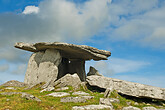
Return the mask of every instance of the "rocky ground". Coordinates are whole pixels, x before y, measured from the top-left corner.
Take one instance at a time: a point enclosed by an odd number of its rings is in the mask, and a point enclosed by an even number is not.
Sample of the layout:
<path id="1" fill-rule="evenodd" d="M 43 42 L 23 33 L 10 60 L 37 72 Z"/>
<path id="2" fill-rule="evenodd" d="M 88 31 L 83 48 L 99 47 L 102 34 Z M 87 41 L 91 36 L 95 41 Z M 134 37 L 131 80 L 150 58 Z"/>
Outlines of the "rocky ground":
<path id="1" fill-rule="evenodd" d="M 115 90 L 111 90 L 110 88 L 103 92 L 94 90 L 91 88 L 84 85 L 86 84 L 82 84 L 81 87 L 74 89 L 74 88 L 70 86 L 62 87 L 49 87 L 43 88 L 44 83 L 39 84 L 37 85 L 29 86 L 17 81 L 10 81 L 0 86 L 0 110 L 53 110 L 165 110 L 165 103 L 161 101 L 154 100 L 142 99 L 131 97 L 126 96 L 119 94 Z"/>

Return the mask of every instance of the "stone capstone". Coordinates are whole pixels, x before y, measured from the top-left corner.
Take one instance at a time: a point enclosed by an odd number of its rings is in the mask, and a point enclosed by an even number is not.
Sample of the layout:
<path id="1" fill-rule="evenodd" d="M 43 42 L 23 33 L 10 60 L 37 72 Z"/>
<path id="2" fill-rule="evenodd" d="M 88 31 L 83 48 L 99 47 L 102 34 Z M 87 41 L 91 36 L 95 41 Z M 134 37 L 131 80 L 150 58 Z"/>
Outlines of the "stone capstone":
<path id="1" fill-rule="evenodd" d="M 94 67 L 90 66 L 89 73 L 88 71 L 87 76 L 95 75 L 102 76 L 98 71 L 98 69 L 97 71 Z"/>
<path id="2" fill-rule="evenodd" d="M 72 110 L 112 110 L 114 109 L 110 106 L 104 105 L 88 105 L 84 106 L 76 106 L 72 107 Z"/>
<path id="3" fill-rule="evenodd" d="M 141 110 L 141 109 L 136 107 L 130 106 L 128 107 L 123 107 L 123 109 L 121 110 Z"/>
<path id="4" fill-rule="evenodd" d="M 112 54 L 108 51 L 102 50 L 100 50 L 96 48 L 84 45 L 78 45 L 65 43 L 55 42 L 51 43 L 47 42 L 42 42 L 33 44 L 20 42 L 18 43 L 16 43 L 15 46 L 17 48 L 33 52 L 45 51 L 47 49 L 54 49 L 59 50 L 63 57 L 71 59 L 76 59 L 91 60 L 91 59 L 96 60 L 107 60 L 107 56 L 108 57 Z"/>
<path id="5" fill-rule="evenodd" d="M 63 77 L 54 82 L 52 85 L 58 87 L 62 87 L 71 86 L 76 89 L 79 88 L 80 84 L 81 86 L 81 81 L 78 75 L 76 73 L 72 75 L 71 74 L 67 74 Z"/>
<path id="6" fill-rule="evenodd" d="M 117 92 L 125 95 L 132 96 L 140 98 L 149 98 L 158 100 L 162 100 L 165 101 L 165 89 L 163 88 L 155 87 L 142 84 L 130 82 L 122 80 L 117 79 L 109 78 L 106 77 L 93 75 L 94 76 L 88 76 L 87 79 L 87 83 L 91 86 L 93 86 L 98 87 L 103 89 L 110 88 L 114 88 L 112 89 L 117 90 Z"/>

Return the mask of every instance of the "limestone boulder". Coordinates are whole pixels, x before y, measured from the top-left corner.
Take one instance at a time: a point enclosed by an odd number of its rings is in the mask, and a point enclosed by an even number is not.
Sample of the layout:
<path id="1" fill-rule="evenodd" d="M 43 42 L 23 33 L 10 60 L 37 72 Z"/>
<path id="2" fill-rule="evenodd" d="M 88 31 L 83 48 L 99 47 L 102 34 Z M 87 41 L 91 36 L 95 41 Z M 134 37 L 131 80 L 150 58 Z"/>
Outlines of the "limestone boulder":
<path id="1" fill-rule="evenodd" d="M 106 88 L 114 88 L 112 89 L 117 90 L 117 92 L 125 95 L 132 96 L 140 98 L 149 98 L 158 100 L 162 100 L 165 101 L 165 89 L 163 88 L 155 87 L 142 84 L 130 82 L 122 80 L 111 78 L 107 78 L 107 77 L 92 75 L 94 76 L 88 76 L 86 80 L 87 80 L 87 83 L 91 86 L 93 86 L 101 88 L 106 90 Z"/>
<path id="2" fill-rule="evenodd" d="M 107 56 L 108 57 L 112 54 L 108 51 L 102 50 L 100 50 L 96 48 L 84 45 L 78 45 L 65 43 L 57 42 L 49 43 L 51 42 L 42 42 L 33 44 L 20 42 L 18 43 L 16 43 L 15 46 L 17 48 L 33 52 L 45 51 L 47 49 L 55 49 L 60 50 L 61 53 L 63 57 L 72 59 L 76 59 L 91 60 L 91 59 L 96 60 L 107 60 Z"/>
<path id="3" fill-rule="evenodd" d="M 90 66 L 89 73 L 88 71 L 87 76 L 96 75 L 101 76 L 103 75 L 99 74 L 98 69 L 97 71 L 94 67 Z"/>
<path id="4" fill-rule="evenodd" d="M 70 93 L 64 92 L 54 92 L 52 93 L 45 96 L 47 96 L 60 97 L 62 97 L 70 95 Z"/>
<path id="5" fill-rule="evenodd" d="M 125 107 L 121 110 L 141 110 L 141 109 L 136 107 L 130 106 L 129 107 Z"/>
<path id="6" fill-rule="evenodd" d="M 76 89 L 79 88 L 80 84 L 81 86 L 81 81 L 78 75 L 76 73 L 72 75 L 71 74 L 67 74 L 63 77 L 59 79 L 53 83 L 52 84 L 53 86 L 58 87 L 62 87 L 71 86 Z"/>
<path id="7" fill-rule="evenodd" d="M 74 110 L 112 110 L 114 109 L 110 106 L 104 105 L 88 105 L 84 106 L 75 106 L 71 109 Z"/>
<path id="8" fill-rule="evenodd" d="M 48 49 L 44 52 L 39 52 L 33 53 L 31 57 L 30 58 L 27 69 L 24 82 L 27 84 L 37 84 L 41 82 L 51 83 L 51 81 L 55 81 L 57 79 L 58 73 L 58 66 L 61 62 L 61 58 L 62 59 L 60 54 L 59 51 L 52 49 Z"/>

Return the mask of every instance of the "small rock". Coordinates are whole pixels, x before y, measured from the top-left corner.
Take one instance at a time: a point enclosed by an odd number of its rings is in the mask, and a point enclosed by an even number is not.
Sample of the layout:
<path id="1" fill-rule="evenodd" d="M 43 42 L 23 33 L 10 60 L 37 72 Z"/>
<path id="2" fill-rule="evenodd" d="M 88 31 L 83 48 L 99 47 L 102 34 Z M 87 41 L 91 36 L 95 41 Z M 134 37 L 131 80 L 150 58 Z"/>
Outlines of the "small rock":
<path id="1" fill-rule="evenodd" d="M 23 87 L 27 85 L 26 83 L 25 85 L 25 83 L 14 80 L 10 80 L 12 81 L 9 81 L 1 85 L 0 86 L 6 86 L 19 87 Z"/>
<path id="2" fill-rule="evenodd" d="M 85 106 L 75 106 L 71 109 L 74 110 L 100 110 L 103 109 L 112 110 L 114 109 L 110 106 L 104 105 L 89 105 Z"/>
<path id="3" fill-rule="evenodd" d="M 24 93 L 22 93 L 22 97 L 27 99 L 28 100 L 34 100 L 39 102 L 42 101 L 38 98 L 30 94 Z"/>
<path id="4" fill-rule="evenodd" d="M 7 87 L 4 89 L 13 90 L 17 90 L 13 87 Z"/>
<path id="5" fill-rule="evenodd" d="M 142 110 L 158 110 L 154 107 L 143 107 Z"/>
<path id="6" fill-rule="evenodd" d="M 111 102 L 110 102 L 109 98 L 100 98 L 99 104 L 108 105 L 108 106 L 112 106 Z"/>
<path id="7" fill-rule="evenodd" d="M 53 83 L 52 85 L 58 87 L 62 87 L 71 86 L 75 89 L 78 89 L 81 84 L 81 81 L 78 75 L 77 74 L 77 73 L 72 74 L 74 75 L 68 74 L 67 74 Z"/>
<path id="8" fill-rule="evenodd" d="M 6 101 L 10 101 L 10 99 L 6 99 Z"/>
<path id="9" fill-rule="evenodd" d="M 2 95 L 11 95 L 22 94 L 22 92 L 2 92 L 4 93 L 0 93 Z"/>
<path id="10" fill-rule="evenodd" d="M 55 89 L 54 87 L 48 86 L 48 87 L 40 91 L 40 93 L 41 93 L 45 91 L 51 91 Z"/>
<path id="11" fill-rule="evenodd" d="M 129 107 L 125 107 L 121 110 L 141 110 L 141 109 L 136 107 L 130 106 Z"/>
<path id="12" fill-rule="evenodd" d="M 135 102 L 134 105 L 139 105 L 139 103 Z"/>
<path id="13" fill-rule="evenodd" d="M 80 96 L 88 100 L 91 99 L 95 98 L 93 97 L 95 96 Z"/>
<path id="14" fill-rule="evenodd" d="M 47 96 L 60 97 L 67 96 L 71 94 L 64 92 L 54 92 L 52 93 L 45 96 Z"/>
<path id="15" fill-rule="evenodd" d="M 131 102 L 126 102 L 127 105 L 131 105 Z"/>
<path id="16" fill-rule="evenodd" d="M 57 89 L 54 91 L 59 91 L 68 90 L 70 88 L 68 87 L 62 87 Z"/>
<path id="17" fill-rule="evenodd" d="M 90 95 L 90 94 L 82 91 L 79 91 L 72 93 L 72 95 Z"/>
<path id="18" fill-rule="evenodd" d="M 111 94 L 112 91 L 113 93 L 113 89 L 111 88 L 107 88 L 104 94 L 104 98 L 105 96 L 106 98 L 110 96 Z"/>
<path id="19" fill-rule="evenodd" d="M 103 75 L 99 74 L 98 69 L 97 71 L 94 67 L 90 66 L 89 73 L 88 71 L 87 76 L 96 75 L 101 76 Z"/>
<path id="20" fill-rule="evenodd" d="M 86 102 L 86 99 L 82 97 L 63 97 L 65 98 L 61 98 L 61 102 L 72 102 L 76 103 L 80 102 L 83 103 L 81 102 Z"/>

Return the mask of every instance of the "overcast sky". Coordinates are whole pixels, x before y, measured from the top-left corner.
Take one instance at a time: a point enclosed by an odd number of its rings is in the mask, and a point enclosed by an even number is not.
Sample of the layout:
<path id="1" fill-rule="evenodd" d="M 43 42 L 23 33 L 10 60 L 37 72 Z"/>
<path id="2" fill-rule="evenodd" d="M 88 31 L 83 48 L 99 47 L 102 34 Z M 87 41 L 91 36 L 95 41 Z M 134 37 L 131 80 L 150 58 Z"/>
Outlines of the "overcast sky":
<path id="1" fill-rule="evenodd" d="M 163 0 L 91 0 L 20 0 L 0 0 L 0 84 L 9 80 L 16 80 L 23 81 L 25 74 L 29 57 L 32 53 L 17 49 L 13 47 L 15 42 L 26 42 L 30 43 L 41 42 L 57 42 L 55 41 L 93 46 L 100 49 L 111 51 L 112 55 L 107 61 L 88 61 L 86 64 L 86 72 L 88 72 L 89 66 L 94 66 L 102 74 L 107 77 L 111 77 L 134 82 L 161 87 L 165 88 L 165 38 L 165 1 Z"/>

